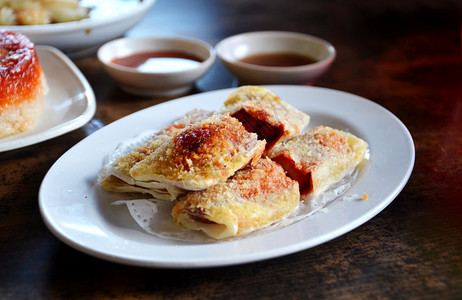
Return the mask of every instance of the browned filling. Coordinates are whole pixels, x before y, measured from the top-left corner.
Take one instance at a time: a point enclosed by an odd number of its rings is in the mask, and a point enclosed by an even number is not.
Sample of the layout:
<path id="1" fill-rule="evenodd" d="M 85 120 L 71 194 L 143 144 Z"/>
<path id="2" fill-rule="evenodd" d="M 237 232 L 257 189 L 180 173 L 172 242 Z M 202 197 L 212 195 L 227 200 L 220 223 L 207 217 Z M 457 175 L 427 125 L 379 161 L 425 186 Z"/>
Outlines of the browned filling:
<path id="1" fill-rule="evenodd" d="M 186 208 L 185 207 L 185 212 L 187 213 L 189 217 L 195 221 L 205 224 L 218 224 L 208 219 L 207 219 L 205 214 L 199 210 L 196 210 L 192 211 Z"/>
<path id="2" fill-rule="evenodd" d="M 265 119 L 267 119 L 267 114 L 263 111 L 252 112 L 252 114 L 248 112 L 244 109 L 241 109 L 231 115 L 241 122 L 246 130 L 257 134 L 260 140 L 266 140 L 266 150 L 271 149 L 277 141 L 281 138 L 284 133 L 284 129 L 282 125 L 278 126 L 274 126 L 268 123 Z"/>
<path id="3" fill-rule="evenodd" d="M 303 196 L 308 195 L 313 189 L 312 177 L 310 168 L 303 168 L 298 167 L 291 158 L 285 156 L 283 152 L 277 156 L 272 158 L 272 160 L 280 164 L 290 178 L 297 181 L 299 183 L 300 195 Z"/>
<path id="4" fill-rule="evenodd" d="M 106 178 L 106 181 L 116 184 L 124 184 L 125 182 L 117 177 L 113 175 L 111 175 Z"/>

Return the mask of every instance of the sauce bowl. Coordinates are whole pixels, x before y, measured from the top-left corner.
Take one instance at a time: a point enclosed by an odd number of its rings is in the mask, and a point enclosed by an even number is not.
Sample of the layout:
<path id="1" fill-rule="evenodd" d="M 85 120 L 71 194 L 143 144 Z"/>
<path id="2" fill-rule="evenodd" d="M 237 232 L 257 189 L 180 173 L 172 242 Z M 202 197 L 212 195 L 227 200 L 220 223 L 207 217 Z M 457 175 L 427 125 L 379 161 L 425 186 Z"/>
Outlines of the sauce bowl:
<path id="1" fill-rule="evenodd" d="M 171 97 L 185 94 L 193 88 L 196 80 L 202 77 L 210 68 L 214 62 L 216 57 L 215 51 L 213 47 L 207 43 L 196 39 L 184 37 L 145 37 L 143 38 L 122 38 L 111 41 L 105 44 L 98 49 L 97 56 L 110 76 L 118 82 L 121 89 L 129 93 L 142 96 L 152 96 Z M 191 56 L 196 58 L 199 62 L 194 67 L 186 69 L 165 69 L 161 71 L 155 71 L 143 70 L 133 66 L 126 66 L 116 63 L 117 59 L 128 58 L 135 55 L 142 55 L 150 52 L 155 53 L 180 53 L 185 56 Z"/>
<path id="2" fill-rule="evenodd" d="M 336 56 L 336 51 L 333 45 L 326 41 L 317 37 L 301 33 L 278 31 L 263 31 L 259 32 L 251 32 L 235 35 L 227 38 L 219 42 L 215 48 L 219 58 L 232 74 L 239 78 L 241 84 L 310 84 L 327 70 L 333 62 Z M 273 56 L 273 60 L 282 55 L 289 56 L 304 56 L 308 59 L 314 60 L 314 62 L 300 65 L 262 65 L 251 63 L 252 57 L 257 58 L 264 55 Z M 249 62 L 242 61 L 247 59 Z"/>

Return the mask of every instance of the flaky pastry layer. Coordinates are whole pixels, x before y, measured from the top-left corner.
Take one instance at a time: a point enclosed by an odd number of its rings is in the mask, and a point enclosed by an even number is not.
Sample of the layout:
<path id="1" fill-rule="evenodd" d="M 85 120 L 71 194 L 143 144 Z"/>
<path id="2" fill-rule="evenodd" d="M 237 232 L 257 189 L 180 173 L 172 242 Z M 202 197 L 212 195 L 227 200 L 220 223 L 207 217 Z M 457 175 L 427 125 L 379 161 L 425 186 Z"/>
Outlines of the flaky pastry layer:
<path id="1" fill-rule="evenodd" d="M 215 239 L 222 239 L 248 233 L 281 220 L 295 210 L 298 206 L 300 197 L 298 183 L 286 176 L 281 166 L 267 158 L 261 158 L 254 167 L 249 165 L 224 182 L 220 183 L 203 191 L 192 192 L 181 198 L 173 209 L 172 214 L 175 222 L 182 225 L 191 230 L 200 230 Z"/>
<path id="2" fill-rule="evenodd" d="M 201 190 L 223 181 L 248 164 L 256 162 L 261 156 L 266 142 L 258 140 L 256 134 L 248 132 L 237 119 L 225 114 L 213 114 L 185 124 L 181 123 L 176 123 L 156 133 L 145 142 L 127 154 L 120 157 L 115 162 L 103 167 L 101 185 L 105 190 L 117 192 L 140 192 L 149 193 L 161 199 L 173 200 L 179 195 L 191 190 Z"/>

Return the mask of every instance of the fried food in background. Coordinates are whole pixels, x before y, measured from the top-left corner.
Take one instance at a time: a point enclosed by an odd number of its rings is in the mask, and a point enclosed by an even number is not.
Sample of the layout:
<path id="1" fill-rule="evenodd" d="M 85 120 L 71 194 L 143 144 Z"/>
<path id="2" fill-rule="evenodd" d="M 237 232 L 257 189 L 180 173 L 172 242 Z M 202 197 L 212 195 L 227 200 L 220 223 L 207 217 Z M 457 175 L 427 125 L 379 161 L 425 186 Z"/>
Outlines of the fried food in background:
<path id="1" fill-rule="evenodd" d="M 61 23 L 81 20 L 89 17 L 90 8 L 81 6 L 79 0 L 0 0 L 0 25 L 8 26 L 19 25 L 42 25 L 54 23 Z"/>

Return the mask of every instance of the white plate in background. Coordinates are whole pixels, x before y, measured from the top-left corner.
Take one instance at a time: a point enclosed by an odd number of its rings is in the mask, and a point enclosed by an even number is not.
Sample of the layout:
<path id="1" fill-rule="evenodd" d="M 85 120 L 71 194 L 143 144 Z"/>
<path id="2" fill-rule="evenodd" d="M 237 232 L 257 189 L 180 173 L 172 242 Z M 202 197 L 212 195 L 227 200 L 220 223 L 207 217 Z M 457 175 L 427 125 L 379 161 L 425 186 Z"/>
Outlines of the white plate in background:
<path id="1" fill-rule="evenodd" d="M 0 140 L 0 152 L 19 148 L 33 144 L 53 138 L 79 128 L 87 123 L 93 116 L 96 110 L 96 103 L 93 90 L 84 76 L 71 60 L 56 48 L 47 46 L 36 46 L 36 50 L 46 78 L 49 90 L 44 99 L 44 112 L 35 127 L 31 130 L 7 137 Z"/>
<path id="2" fill-rule="evenodd" d="M 387 110 L 373 102 L 355 95 L 328 89 L 303 86 L 268 86 L 269 89 L 294 106 L 311 115 L 310 127 L 322 124 L 352 132 L 369 143 L 371 159 L 362 167 L 353 187 L 343 196 L 368 194 L 368 200 L 336 200 L 327 207 L 326 212 L 317 213 L 299 222 L 270 233 L 245 237 L 235 240 L 204 244 L 162 239 L 143 232 L 131 218 L 124 206 L 111 206 L 109 193 L 103 193 L 96 183 L 97 174 L 103 163 L 103 159 L 121 142 L 149 129 L 162 128 L 182 116 L 185 112 L 195 108 L 219 109 L 233 88 L 199 94 L 174 100 L 139 111 L 110 124 L 92 134 L 65 153 L 51 168 L 43 180 L 39 193 L 39 205 L 44 222 L 53 234 L 65 243 L 76 249 L 93 256 L 118 263 L 145 267 L 186 268 L 234 265 L 268 259 L 311 248 L 342 235 L 368 221 L 385 208 L 403 189 L 413 169 L 415 153 L 412 137 L 403 123 Z"/>
<path id="3" fill-rule="evenodd" d="M 89 18 L 78 21 L 40 25 L 34 25 L 2 26 L 2 29 L 10 30 L 24 34 L 37 45 L 47 45 L 56 47 L 69 55 L 76 55 L 80 52 L 99 46 L 105 42 L 121 36 L 140 21 L 157 0 L 81 0 L 80 5 L 84 7 L 91 7 L 92 9 Z"/>

